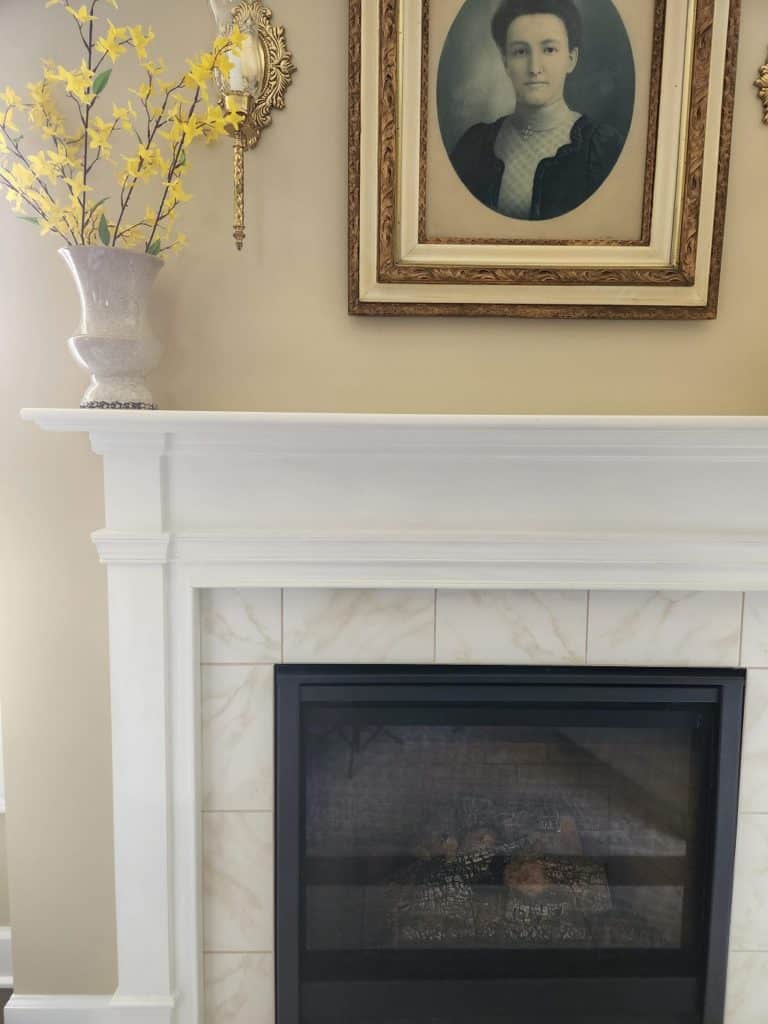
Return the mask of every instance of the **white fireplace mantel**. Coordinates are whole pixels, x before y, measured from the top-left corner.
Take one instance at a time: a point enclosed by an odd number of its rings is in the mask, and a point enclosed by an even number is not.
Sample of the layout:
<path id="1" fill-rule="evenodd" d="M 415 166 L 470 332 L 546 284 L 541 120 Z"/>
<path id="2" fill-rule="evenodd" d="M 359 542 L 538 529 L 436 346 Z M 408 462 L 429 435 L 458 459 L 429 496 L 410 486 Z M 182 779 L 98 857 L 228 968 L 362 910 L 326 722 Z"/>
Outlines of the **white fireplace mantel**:
<path id="1" fill-rule="evenodd" d="M 93 537 L 104 563 L 172 563 L 198 566 L 213 586 L 220 566 L 231 586 L 233 565 L 244 583 L 343 585 L 456 586 L 570 588 L 768 589 L 768 417 L 542 417 L 25 410 L 23 416 L 49 431 L 89 432 L 93 449 L 105 459 L 106 528 Z"/>
<path id="2" fill-rule="evenodd" d="M 15 995 L 6 1012 L 7 1024 L 202 1024 L 199 593 L 205 587 L 465 588 L 470 589 L 768 591 L 768 418 L 492 417 L 25 410 L 23 416 L 46 430 L 89 433 L 93 450 L 104 458 L 106 524 L 93 538 L 108 572 L 117 932 L 119 989 L 114 997 L 62 1001 Z"/>

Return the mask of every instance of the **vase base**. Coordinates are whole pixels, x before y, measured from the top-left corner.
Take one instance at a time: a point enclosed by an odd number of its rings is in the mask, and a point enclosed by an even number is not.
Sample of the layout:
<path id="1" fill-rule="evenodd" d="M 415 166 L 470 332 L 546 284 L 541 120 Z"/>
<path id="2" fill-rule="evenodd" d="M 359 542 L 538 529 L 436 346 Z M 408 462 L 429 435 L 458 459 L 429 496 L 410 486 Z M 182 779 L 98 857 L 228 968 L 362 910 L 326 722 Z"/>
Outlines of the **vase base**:
<path id="1" fill-rule="evenodd" d="M 144 410 L 155 411 L 159 408 L 156 404 L 152 404 L 140 402 L 117 402 L 95 401 L 93 402 L 85 402 L 81 403 L 80 408 L 87 409 L 117 409 Z"/>

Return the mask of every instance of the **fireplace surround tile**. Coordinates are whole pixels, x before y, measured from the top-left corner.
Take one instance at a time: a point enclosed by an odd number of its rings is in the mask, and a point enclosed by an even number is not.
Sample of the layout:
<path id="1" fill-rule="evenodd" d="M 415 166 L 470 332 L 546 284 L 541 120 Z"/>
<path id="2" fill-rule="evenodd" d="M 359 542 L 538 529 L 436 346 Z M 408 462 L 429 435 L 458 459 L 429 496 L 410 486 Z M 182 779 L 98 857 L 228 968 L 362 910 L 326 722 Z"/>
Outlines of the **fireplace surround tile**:
<path id="1" fill-rule="evenodd" d="M 768 814 L 743 814 L 739 817 L 731 940 L 732 948 L 737 951 L 768 951 Z"/>
<path id="2" fill-rule="evenodd" d="M 434 590 L 360 589 L 310 589 L 292 588 L 284 591 L 284 660 L 296 662 L 368 662 L 385 663 L 430 662 L 434 660 L 435 594 Z"/>
<path id="3" fill-rule="evenodd" d="M 272 663 L 281 661 L 282 633 L 281 589 L 239 588 L 218 588 L 203 591 L 201 597 L 201 659 L 203 663 Z"/>
<path id="4" fill-rule="evenodd" d="M 758 952 L 734 952 L 730 954 L 729 964 L 726 1011 L 726 1024 L 765 1024 L 768 1001 L 768 953 Z"/>
<path id="5" fill-rule="evenodd" d="M 543 664 L 584 664 L 587 615 L 587 591 L 561 591 L 441 590 L 437 592 L 436 613 L 436 658 L 439 663 L 520 663 L 536 665 Z"/>
<path id="6" fill-rule="evenodd" d="M 274 671 L 272 665 L 260 666 L 219 665 L 202 667 L 202 732 L 203 810 L 208 811 L 268 811 L 273 809 L 273 689 Z"/>
<path id="7" fill-rule="evenodd" d="M 284 590 L 285 661 L 348 662 L 422 661 L 461 662 L 463 648 L 467 662 L 528 663 L 553 663 L 571 649 L 575 664 L 583 663 L 589 622 L 590 661 L 602 650 L 605 662 L 648 664 L 737 664 L 742 595 L 686 593 L 556 592 L 366 590 L 321 589 Z M 202 666 L 204 789 L 207 813 L 203 814 L 205 859 L 204 948 L 206 952 L 206 1024 L 274 1024 L 272 941 L 273 917 L 272 814 L 246 812 L 270 809 L 273 779 L 271 731 L 273 665 L 227 665 Z M 768 908 L 762 897 L 754 909 L 736 887 L 727 1024 L 763 1024 L 768 982 L 755 965 L 768 969 L 768 954 L 756 954 L 766 943 L 759 907 Z M 749 671 L 741 811 L 763 810 L 758 765 L 768 756 L 768 671 Z M 761 859 L 760 818 L 742 813 L 738 869 L 747 878 L 768 868 Z M 216 591 L 205 603 L 213 610 L 221 607 Z M 223 605 L 232 604 L 232 592 L 224 594 Z M 493 651 L 483 658 L 484 645 Z"/>
<path id="8" fill-rule="evenodd" d="M 738 666 L 743 595 L 734 592 L 622 591 L 595 591 L 590 594 L 587 657 L 589 665 L 696 667 Z"/>
<path id="9" fill-rule="evenodd" d="M 272 954 L 246 954 L 206 954 L 204 960 L 205 994 L 205 1024 L 274 1024 L 274 959 Z"/>
<path id="10" fill-rule="evenodd" d="M 742 647 L 742 665 L 749 667 L 762 668 L 768 668 L 768 593 L 762 592 L 747 592 L 745 596 Z"/>
<path id="11" fill-rule="evenodd" d="M 207 812 L 203 816 L 204 884 L 203 917 L 204 952 L 272 952 L 274 943 L 273 932 L 274 850 L 272 813 L 227 812 Z"/>
<path id="12" fill-rule="evenodd" d="M 742 812 L 763 813 L 768 814 L 768 787 L 766 783 L 768 776 L 768 670 L 749 669 L 747 679 L 742 755 L 742 767 L 740 793 L 740 808 Z"/>

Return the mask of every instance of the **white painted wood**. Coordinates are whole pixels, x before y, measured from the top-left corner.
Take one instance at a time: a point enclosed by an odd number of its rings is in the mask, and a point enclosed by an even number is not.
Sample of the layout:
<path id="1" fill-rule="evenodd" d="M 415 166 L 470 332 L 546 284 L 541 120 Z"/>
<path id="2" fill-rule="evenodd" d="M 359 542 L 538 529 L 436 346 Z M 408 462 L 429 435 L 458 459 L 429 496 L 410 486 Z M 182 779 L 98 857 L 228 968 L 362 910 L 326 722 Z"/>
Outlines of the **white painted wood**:
<path id="1" fill-rule="evenodd" d="M 170 798 L 168 770 L 167 640 L 168 634 L 164 567 L 111 565 L 108 572 L 115 861 L 117 914 L 119 995 L 125 998 L 170 997 L 173 991 L 172 971 L 170 829 Z"/>
<path id="2" fill-rule="evenodd" d="M 12 945 L 12 935 L 10 927 L 0 927 L 0 988 L 5 989 L 13 989 Z"/>
<path id="3" fill-rule="evenodd" d="M 278 585 L 545 588 L 768 590 L 768 475 L 760 470 L 768 460 L 768 418 L 489 417 L 28 410 L 24 415 L 49 430 L 88 431 L 106 463 L 107 529 L 94 535 L 102 560 L 110 564 L 171 562 L 194 566 L 234 564 L 259 568 L 224 585 Z"/>
<path id="4" fill-rule="evenodd" d="M 71 997 L 15 996 L 7 1016 L 11 1024 L 100 1024 L 115 1020 L 141 1024 L 203 1024 L 199 589 L 209 587 L 606 590 L 768 590 L 768 418 L 693 418 L 447 417 L 30 410 L 23 415 L 48 430 L 90 432 L 94 448 L 105 457 L 106 526 L 93 537 L 109 575 L 115 839 L 119 986 L 115 999 L 79 1002 Z"/>
<path id="5" fill-rule="evenodd" d="M 170 700 L 172 712 L 170 722 L 168 761 L 171 768 L 173 853 L 167 852 L 173 866 L 174 979 L 181 1000 L 172 1024 L 203 1024 L 203 935 L 202 804 L 201 715 L 202 699 L 200 669 L 199 592 L 194 586 L 189 568 L 173 565 L 170 570 L 170 598 L 168 647 L 171 653 L 170 676 Z"/>
<path id="6" fill-rule="evenodd" d="M 13 995 L 4 1010 L 6 1024 L 173 1024 L 173 1002 L 166 1000 L 122 1000 L 106 996 L 38 995 Z"/>

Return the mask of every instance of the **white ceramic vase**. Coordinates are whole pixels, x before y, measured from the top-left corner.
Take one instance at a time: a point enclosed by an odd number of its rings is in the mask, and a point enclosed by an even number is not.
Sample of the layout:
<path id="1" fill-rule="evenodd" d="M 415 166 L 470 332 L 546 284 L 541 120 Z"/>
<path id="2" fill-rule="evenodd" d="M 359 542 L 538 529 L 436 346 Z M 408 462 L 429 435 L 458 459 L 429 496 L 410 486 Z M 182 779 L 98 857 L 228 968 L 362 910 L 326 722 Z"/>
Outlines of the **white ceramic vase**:
<path id="1" fill-rule="evenodd" d="M 91 382 L 80 403 L 80 408 L 157 409 L 144 378 L 159 362 L 163 347 L 148 323 L 149 298 L 154 281 L 163 264 L 159 257 L 122 249 L 102 246 L 76 246 L 59 249 L 77 284 L 81 303 L 81 321 L 77 333 L 69 339 L 70 348 L 77 361 L 91 373 Z"/>

